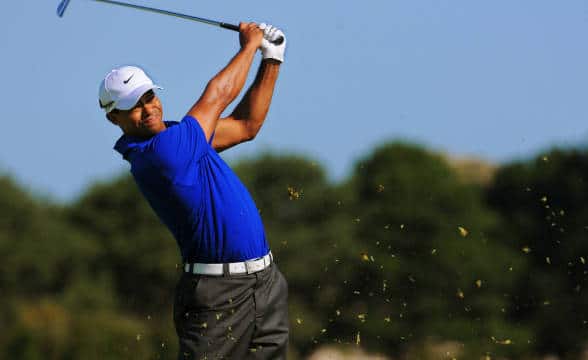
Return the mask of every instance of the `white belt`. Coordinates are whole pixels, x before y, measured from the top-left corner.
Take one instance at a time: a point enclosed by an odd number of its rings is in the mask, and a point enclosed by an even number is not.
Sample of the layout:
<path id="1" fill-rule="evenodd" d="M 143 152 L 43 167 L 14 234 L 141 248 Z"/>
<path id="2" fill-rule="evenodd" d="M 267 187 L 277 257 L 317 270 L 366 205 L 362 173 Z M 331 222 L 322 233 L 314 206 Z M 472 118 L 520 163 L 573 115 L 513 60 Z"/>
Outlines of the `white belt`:
<path id="1" fill-rule="evenodd" d="M 184 272 L 189 273 L 214 276 L 222 276 L 224 273 L 224 268 L 226 267 L 229 275 L 250 274 L 263 270 L 269 266 L 273 260 L 273 256 L 270 251 L 268 254 L 258 259 L 248 260 L 244 262 L 229 263 L 225 264 L 221 263 L 214 263 L 210 264 L 202 263 L 188 263 L 184 264 Z"/>

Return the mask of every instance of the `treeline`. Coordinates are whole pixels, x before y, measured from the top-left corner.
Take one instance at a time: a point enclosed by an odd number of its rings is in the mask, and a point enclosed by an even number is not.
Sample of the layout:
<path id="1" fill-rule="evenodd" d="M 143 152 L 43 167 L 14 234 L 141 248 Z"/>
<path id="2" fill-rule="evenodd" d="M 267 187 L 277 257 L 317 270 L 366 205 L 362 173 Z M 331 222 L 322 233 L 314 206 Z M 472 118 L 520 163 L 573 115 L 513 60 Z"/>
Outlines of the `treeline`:
<path id="1" fill-rule="evenodd" d="M 551 353 L 570 360 L 579 357 L 588 339 L 588 298 L 586 294 L 588 263 L 588 150 L 553 150 L 530 160 L 480 170 L 448 159 L 416 145 L 389 142 L 359 161 L 348 178 L 337 184 L 329 182 L 324 169 L 310 158 L 267 154 L 237 163 L 235 168 L 252 193 L 262 215 L 270 244 L 280 267 L 290 283 L 291 358 L 303 358 L 323 345 L 352 346 L 398 358 L 431 359 L 430 348 L 451 349 L 442 355 L 463 359 L 530 359 Z M 71 204 L 61 205 L 34 198 L 8 177 L 0 178 L 0 357 L 8 359 L 175 359 L 177 347 L 171 314 L 174 289 L 181 267 L 175 242 L 154 215 L 128 175 L 96 185 Z"/>

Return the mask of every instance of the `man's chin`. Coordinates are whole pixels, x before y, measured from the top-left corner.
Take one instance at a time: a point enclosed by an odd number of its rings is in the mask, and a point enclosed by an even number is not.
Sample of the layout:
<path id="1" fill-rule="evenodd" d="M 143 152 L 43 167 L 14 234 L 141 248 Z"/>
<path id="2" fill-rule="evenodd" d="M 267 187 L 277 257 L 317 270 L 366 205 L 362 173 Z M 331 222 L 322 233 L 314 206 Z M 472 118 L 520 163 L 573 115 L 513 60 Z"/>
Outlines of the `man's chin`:
<path id="1" fill-rule="evenodd" d="M 165 130 L 165 125 L 161 118 L 148 118 L 144 120 L 143 120 L 141 124 L 142 128 L 146 130 L 148 132 L 154 134 L 158 133 L 161 131 Z"/>

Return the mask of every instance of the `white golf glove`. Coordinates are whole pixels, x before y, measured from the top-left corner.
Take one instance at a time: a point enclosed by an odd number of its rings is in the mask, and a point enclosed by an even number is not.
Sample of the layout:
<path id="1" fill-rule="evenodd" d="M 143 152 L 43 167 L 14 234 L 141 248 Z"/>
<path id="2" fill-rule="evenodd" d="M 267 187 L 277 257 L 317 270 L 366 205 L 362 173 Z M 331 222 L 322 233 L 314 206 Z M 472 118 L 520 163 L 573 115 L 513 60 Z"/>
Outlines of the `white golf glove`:
<path id="1" fill-rule="evenodd" d="M 286 45 L 286 39 L 284 33 L 279 29 L 271 25 L 260 23 L 259 28 L 264 32 L 264 38 L 262 42 L 261 50 L 263 59 L 274 59 L 283 62 Z M 284 41 L 279 44 L 275 44 L 271 42 L 276 40 L 282 36 Z"/>

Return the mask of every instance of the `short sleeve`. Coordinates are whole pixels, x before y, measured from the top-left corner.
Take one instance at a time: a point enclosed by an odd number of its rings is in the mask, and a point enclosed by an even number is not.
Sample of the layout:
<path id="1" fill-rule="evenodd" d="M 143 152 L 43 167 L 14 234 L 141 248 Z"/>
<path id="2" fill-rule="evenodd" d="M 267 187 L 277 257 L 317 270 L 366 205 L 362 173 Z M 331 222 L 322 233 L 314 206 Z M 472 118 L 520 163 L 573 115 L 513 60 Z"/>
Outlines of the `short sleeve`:
<path id="1" fill-rule="evenodd" d="M 194 117 L 186 115 L 179 124 L 169 127 L 164 131 L 155 136 L 150 145 L 155 164 L 162 171 L 164 175 L 170 179 L 175 179 L 189 169 L 190 164 L 198 161 L 209 151 L 210 147 L 205 138 L 204 132 L 197 120 Z"/>

